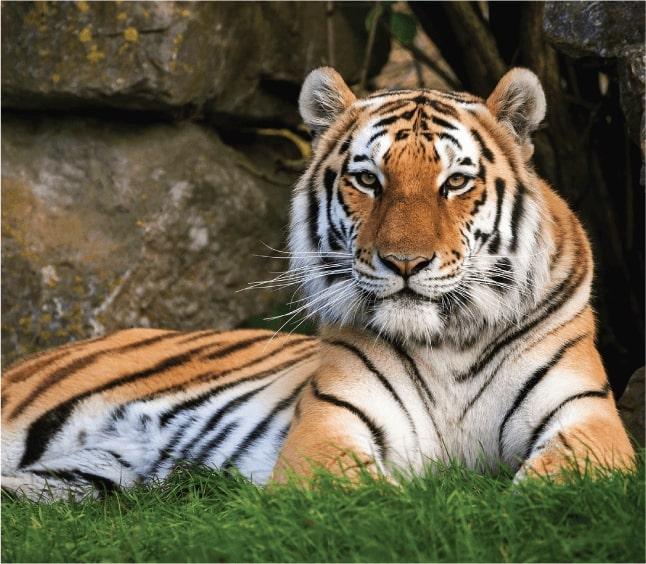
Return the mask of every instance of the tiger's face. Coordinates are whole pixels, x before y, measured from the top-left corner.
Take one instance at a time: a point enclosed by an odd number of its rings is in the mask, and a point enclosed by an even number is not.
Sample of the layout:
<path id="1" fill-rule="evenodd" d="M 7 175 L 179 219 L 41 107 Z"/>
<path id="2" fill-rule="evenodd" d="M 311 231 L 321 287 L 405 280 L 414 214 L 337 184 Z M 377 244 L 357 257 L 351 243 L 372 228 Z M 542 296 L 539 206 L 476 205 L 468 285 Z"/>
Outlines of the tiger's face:
<path id="1" fill-rule="evenodd" d="M 293 269 L 301 274 L 311 314 L 328 323 L 363 325 L 395 338 L 435 342 L 445 336 L 461 342 L 485 328 L 518 315 L 520 303 L 529 293 L 526 275 L 537 230 L 538 216 L 537 195 L 532 193 L 529 134 L 544 117 L 545 101 L 537 78 L 527 70 L 517 69 L 506 75 L 487 102 L 471 95 L 422 90 L 379 93 L 358 101 L 335 71 L 326 68 L 313 71 L 305 82 L 300 101 L 302 117 L 314 132 L 314 159 L 297 187 L 293 201 L 290 243 Z"/>

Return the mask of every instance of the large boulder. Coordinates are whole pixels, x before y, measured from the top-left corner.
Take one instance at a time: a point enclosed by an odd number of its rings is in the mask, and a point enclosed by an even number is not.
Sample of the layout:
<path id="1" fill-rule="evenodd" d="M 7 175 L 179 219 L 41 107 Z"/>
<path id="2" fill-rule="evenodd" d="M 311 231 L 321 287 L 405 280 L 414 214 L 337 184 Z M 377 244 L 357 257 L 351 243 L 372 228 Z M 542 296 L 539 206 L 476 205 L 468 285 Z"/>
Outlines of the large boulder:
<path id="1" fill-rule="evenodd" d="M 630 137 L 644 149 L 644 130 L 643 103 L 645 90 L 644 79 L 644 61 L 646 50 L 644 46 L 645 33 L 646 3 L 633 1 L 606 2 L 598 1 L 576 1 L 558 2 L 545 2 L 543 28 L 548 39 L 560 50 L 573 57 L 598 57 L 617 60 L 620 83 L 621 104 Z"/>
<path id="2" fill-rule="evenodd" d="M 326 2 L 84 2 L 10 2 L 2 6 L 2 102 L 4 107 L 47 109 L 109 106 L 120 109 L 151 110 L 181 110 L 182 115 L 203 111 L 212 116 L 228 115 L 267 120 L 289 117 L 295 119 L 295 102 L 301 81 L 309 70 L 328 61 Z M 366 30 L 363 22 L 369 6 L 358 4 L 335 9 L 333 19 L 335 65 L 350 81 L 358 79 L 363 60 Z"/>
<path id="3" fill-rule="evenodd" d="M 244 156 L 223 144 L 215 133 L 196 124 L 144 124 L 112 123 L 88 119 L 62 119 L 4 116 L 2 140 L 2 350 L 5 363 L 44 347 L 132 326 L 148 326 L 187 329 L 231 327 L 271 307 L 278 295 L 253 291 L 237 293 L 248 281 L 265 279 L 281 266 L 256 255 L 268 254 L 261 241 L 279 247 L 288 210 L 289 186 L 273 183 Z"/>
<path id="4" fill-rule="evenodd" d="M 606 58 L 620 56 L 624 50 L 632 45 L 644 43 L 644 2 L 622 1 L 616 2 L 588 1 L 584 2 L 576 1 L 556 2 L 552 1 L 545 3 L 543 28 L 548 38 L 559 48 L 573 57 L 595 55 Z"/>

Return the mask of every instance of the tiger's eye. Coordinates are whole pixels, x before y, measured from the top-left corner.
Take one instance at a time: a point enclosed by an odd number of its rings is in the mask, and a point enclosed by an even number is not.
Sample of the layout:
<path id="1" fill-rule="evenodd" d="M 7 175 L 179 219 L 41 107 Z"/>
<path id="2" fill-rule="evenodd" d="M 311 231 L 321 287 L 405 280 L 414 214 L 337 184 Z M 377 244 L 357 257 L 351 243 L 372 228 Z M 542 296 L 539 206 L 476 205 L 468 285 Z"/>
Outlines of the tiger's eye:
<path id="1" fill-rule="evenodd" d="M 447 182 L 450 188 L 459 188 L 463 186 L 466 182 L 466 178 L 464 175 L 460 174 L 454 174 L 448 178 Z"/>
<path id="2" fill-rule="evenodd" d="M 377 183 L 377 179 L 376 175 L 366 172 L 364 172 L 359 175 L 359 179 L 360 183 L 366 186 L 372 186 L 376 184 Z"/>

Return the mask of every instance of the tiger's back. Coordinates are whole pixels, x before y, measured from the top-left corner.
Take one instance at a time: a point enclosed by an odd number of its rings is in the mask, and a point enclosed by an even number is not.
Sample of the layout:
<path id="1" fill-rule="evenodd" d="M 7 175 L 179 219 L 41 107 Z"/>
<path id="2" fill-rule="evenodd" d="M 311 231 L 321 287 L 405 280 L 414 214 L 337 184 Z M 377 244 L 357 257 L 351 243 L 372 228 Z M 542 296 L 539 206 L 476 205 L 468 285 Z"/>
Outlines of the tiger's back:
<path id="1" fill-rule="evenodd" d="M 271 473 L 279 447 L 289 427 L 296 397 L 318 363 L 318 340 L 302 335 L 277 334 L 259 330 L 180 332 L 146 329 L 134 329 L 48 351 L 21 362 L 4 373 L 2 394 L 3 408 L 2 458 L 3 486 L 10 487 L 17 480 L 26 491 L 32 483 L 34 493 L 43 490 L 43 482 L 63 490 L 77 485 L 80 490 L 90 485 L 112 488 L 167 476 L 179 459 L 221 467 L 235 466 L 250 478 L 263 483 Z"/>

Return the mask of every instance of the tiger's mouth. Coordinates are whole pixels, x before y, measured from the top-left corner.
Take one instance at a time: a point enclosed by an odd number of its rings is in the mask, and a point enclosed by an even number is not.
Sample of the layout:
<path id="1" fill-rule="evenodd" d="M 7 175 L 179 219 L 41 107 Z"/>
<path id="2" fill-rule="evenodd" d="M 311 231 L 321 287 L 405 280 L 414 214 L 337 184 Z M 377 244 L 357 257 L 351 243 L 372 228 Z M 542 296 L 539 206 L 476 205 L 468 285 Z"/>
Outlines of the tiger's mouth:
<path id="1" fill-rule="evenodd" d="M 407 303 L 431 302 L 439 300 L 440 296 L 434 297 L 430 297 L 417 292 L 408 286 L 404 286 L 402 289 L 392 294 L 380 299 L 383 300 L 389 300 Z"/>

